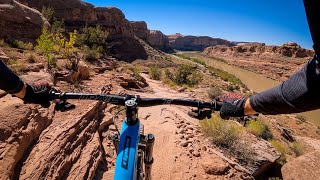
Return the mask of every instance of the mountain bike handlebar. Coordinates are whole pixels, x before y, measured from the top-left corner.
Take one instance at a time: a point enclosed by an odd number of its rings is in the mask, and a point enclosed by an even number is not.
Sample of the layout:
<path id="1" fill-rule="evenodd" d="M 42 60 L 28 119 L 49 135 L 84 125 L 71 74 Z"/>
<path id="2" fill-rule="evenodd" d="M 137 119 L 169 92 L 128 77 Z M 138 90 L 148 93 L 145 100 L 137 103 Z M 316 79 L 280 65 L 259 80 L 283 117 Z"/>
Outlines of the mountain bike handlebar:
<path id="1" fill-rule="evenodd" d="M 125 105 L 126 100 L 133 99 L 131 98 L 136 98 L 136 101 L 139 107 L 145 107 L 170 104 L 173 105 L 177 105 L 194 107 L 201 108 L 207 108 L 215 111 L 219 111 L 222 105 L 222 103 L 217 101 L 207 102 L 195 100 L 187 99 L 180 99 L 158 98 L 141 98 L 138 96 L 133 96 L 129 95 L 125 96 L 112 95 L 108 94 L 96 94 L 74 93 L 62 93 L 52 92 L 51 95 L 51 99 L 57 99 L 66 100 L 70 99 L 87 100 L 96 100 L 105 102 L 117 105 Z"/>

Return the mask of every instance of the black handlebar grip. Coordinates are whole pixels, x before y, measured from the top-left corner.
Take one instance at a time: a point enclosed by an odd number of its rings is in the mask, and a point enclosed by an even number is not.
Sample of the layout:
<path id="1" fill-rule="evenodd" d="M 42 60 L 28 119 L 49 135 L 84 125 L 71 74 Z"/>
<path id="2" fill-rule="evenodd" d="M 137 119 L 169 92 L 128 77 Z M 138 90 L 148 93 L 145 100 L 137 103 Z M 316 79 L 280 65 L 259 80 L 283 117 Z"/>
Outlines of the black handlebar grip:
<path id="1" fill-rule="evenodd" d="M 242 108 L 240 108 L 229 103 L 225 102 L 224 102 L 220 110 L 220 114 L 221 118 L 226 119 L 224 118 L 233 117 L 243 117 L 244 115 L 244 109 Z"/>

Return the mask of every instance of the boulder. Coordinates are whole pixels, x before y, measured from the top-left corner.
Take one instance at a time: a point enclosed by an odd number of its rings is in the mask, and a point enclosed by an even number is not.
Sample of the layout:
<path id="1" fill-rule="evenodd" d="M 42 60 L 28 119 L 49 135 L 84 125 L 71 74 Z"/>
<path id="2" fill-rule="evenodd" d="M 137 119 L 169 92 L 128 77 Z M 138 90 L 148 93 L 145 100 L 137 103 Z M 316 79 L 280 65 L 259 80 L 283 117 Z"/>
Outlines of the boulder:
<path id="1" fill-rule="evenodd" d="M 212 158 L 205 158 L 201 161 L 201 165 L 205 173 L 211 175 L 223 175 L 227 173 L 230 168 L 229 164 L 225 162 L 219 158 L 214 158 L 210 157 Z"/>
<path id="2" fill-rule="evenodd" d="M 50 26 L 47 21 L 40 12 L 34 9 L 28 7 L 14 0 L 0 0 L 0 39 L 15 40 L 34 42 L 40 35 L 42 31 L 43 26 Z"/>
<path id="3" fill-rule="evenodd" d="M 82 61 L 80 61 L 78 65 L 79 77 L 84 80 L 87 79 L 91 78 L 90 77 L 90 67 Z"/>
<path id="4" fill-rule="evenodd" d="M 283 166 L 281 170 L 282 174 L 284 180 L 311 180 L 320 179 L 320 163 L 319 165 L 320 159 L 320 151 L 318 150 L 306 154 L 299 157 L 290 161 Z"/>

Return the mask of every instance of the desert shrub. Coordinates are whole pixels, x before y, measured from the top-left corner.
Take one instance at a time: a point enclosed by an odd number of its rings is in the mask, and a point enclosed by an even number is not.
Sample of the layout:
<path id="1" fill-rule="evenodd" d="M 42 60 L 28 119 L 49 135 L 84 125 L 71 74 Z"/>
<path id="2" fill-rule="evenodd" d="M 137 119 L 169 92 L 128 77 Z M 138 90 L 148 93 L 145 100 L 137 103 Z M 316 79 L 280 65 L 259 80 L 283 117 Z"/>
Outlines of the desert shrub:
<path id="1" fill-rule="evenodd" d="M 65 32 L 64 21 L 60 21 L 54 18 L 54 19 L 51 26 L 51 33 L 56 34 L 62 33 Z"/>
<path id="2" fill-rule="evenodd" d="M 11 49 L 4 49 L 5 53 L 10 59 L 14 60 L 18 59 L 19 53 L 20 52 L 15 51 L 17 50 Z"/>
<path id="3" fill-rule="evenodd" d="M 34 63 L 38 62 L 38 59 L 34 53 L 31 53 L 27 55 L 27 61 L 30 63 Z"/>
<path id="4" fill-rule="evenodd" d="M 165 69 L 165 77 L 169 80 L 174 81 L 174 75 L 169 69 Z"/>
<path id="5" fill-rule="evenodd" d="M 98 46 L 105 47 L 106 45 L 106 40 L 108 36 L 108 33 L 101 28 L 100 26 L 95 26 L 97 27 L 87 27 L 82 29 L 76 39 L 76 43 L 78 46 L 82 46 L 85 45 L 91 48 L 96 47 L 100 47 Z"/>
<path id="6" fill-rule="evenodd" d="M 244 128 L 235 123 L 231 121 L 227 121 L 223 120 L 219 116 L 215 114 L 211 118 L 206 120 L 200 121 L 200 127 L 202 131 L 212 142 L 214 144 L 218 146 L 228 148 L 232 154 L 239 156 L 237 157 L 241 157 L 244 159 L 248 158 L 251 154 L 252 151 L 251 146 L 249 142 L 244 140 L 243 138 Z"/>
<path id="7" fill-rule="evenodd" d="M 290 147 L 291 147 L 291 148 L 297 157 L 302 155 L 304 153 L 304 149 L 302 145 L 301 144 L 297 142 L 293 142 Z"/>
<path id="8" fill-rule="evenodd" d="M 207 65 L 206 64 L 203 60 L 195 58 L 191 58 L 191 62 L 192 61 L 199 64 L 203 65 Z"/>
<path id="9" fill-rule="evenodd" d="M 186 59 L 191 60 L 191 58 L 190 57 L 183 54 L 181 54 L 175 53 L 175 55 L 183 59 Z"/>
<path id="10" fill-rule="evenodd" d="M 247 128 L 248 132 L 249 132 L 257 136 L 258 137 L 260 137 L 266 140 L 271 139 L 273 137 L 271 132 L 268 126 L 265 124 L 257 120 L 258 121 L 249 121 L 247 124 Z"/>
<path id="11" fill-rule="evenodd" d="M 22 63 L 15 63 L 17 64 L 12 64 L 10 67 L 11 70 L 17 74 L 20 74 L 26 71 L 26 65 Z"/>
<path id="12" fill-rule="evenodd" d="M 218 77 L 225 81 L 232 82 L 230 83 L 242 85 L 243 84 L 242 81 L 235 76 L 225 71 L 211 67 L 208 67 L 210 74 L 216 77 Z"/>
<path id="13" fill-rule="evenodd" d="M 276 161 L 278 161 L 278 163 L 282 164 L 282 165 L 286 163 L 286 148 L 282 145 L 280 141 L 273 139 L 271 140 L 269 140 L 269 141 L 275 149 L 277 149 L 281 154 L 280 158 Z"/>
<path id="14" fill-rule="evenodd" d="M 183 85 L 194 86 L 198 84 L 202 79 L 202 74 L 195 71 L 196 70 L 193 66 L 189 65 L 182 65 L 177 69 L 175 74 L 174 75 L 174 82 L 178 85 Z"/>
<path id="15" fill-rule="evenodd" d="M 42 7 L 42 11 L 41 12 L 43 16 L 47 19 L 47 21 L 51 23 L 53 21 L 54 15 L 53 17 L 54 12 L 53 8 L 49 7 Z"/>
<path id="16" fill-rule="evenodd" d="M 56 56 L 53 55 L 49 55 L 48 59 L 47 60 L 49 69 L 50 68 L 56 68 L 57 66 L 57 60 Z"/>
<path id="17" fill-rule="evenodd" d="M 11 45 L 12 47 L 26 50 L 32 50 L 33 48 L 33 44 L 29 42 L 25 42 L 17 40 L 15 40 L 11 42 Z"/>
<path id="18" fill-rule="evenodd" d="M 89 46 L 84 46 L 83 51 L 84 52 L 84 56 L 85 60 L 90 61 L 94 61 L 99 59 L 100 57 L 101 59 L 103 49 L 102 48 L 101 46 L 95 47 L 97 46 L 95 46 L 91 48 L 87 47 Z"/>
<path id="19" fill-rule="evenodd" d="M 213 115 L 211 119 L 200 121 L 200 125 L 202 132 L 207 135 L 211 139 L 214 144 L 223 146 L 230 147 L 234 142 L 239 140 L 243 132 L 243 128 L 240 126 L 230 121 L 225 121 L 221 119 L 218 115 Z"/>
<path id="20" fill-rule="evenodd" d="M 211 98 L 209 99 L 213 99 L 221 95 L 222 93 L 222 92 L 221 88 L 217 87 L 210 87 L 208 91 L 207 90 L 208 96 Z"/>
<path id="21" fill-rule="evenodd" d="M 188 78 L 189 78 L 188 83 L 187 85 L 192 87 L 196 85 L 197 85 L 202 81 L 203 77 L 202 73 L 194 71 L 192 73 Z"/>
<path id="22" fill-rule="evenodd" d="M 158 80 L 162 79 L 161 78 L 162 72 L 160 67 L 158 66 L 151 66 L 149 71 L 151 79 Z"/>

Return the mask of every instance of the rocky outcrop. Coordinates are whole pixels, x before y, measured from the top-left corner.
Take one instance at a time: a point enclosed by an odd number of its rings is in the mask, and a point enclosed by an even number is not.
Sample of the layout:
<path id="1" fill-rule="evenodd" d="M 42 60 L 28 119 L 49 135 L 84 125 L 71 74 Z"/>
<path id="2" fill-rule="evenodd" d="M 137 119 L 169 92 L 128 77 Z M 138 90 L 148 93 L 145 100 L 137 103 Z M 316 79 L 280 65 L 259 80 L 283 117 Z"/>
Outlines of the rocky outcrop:
<path id="1" fill-rule="evenodd" d="M 165 51 L 170 51 L 172 49 L 169 45 L 169 41 L 168 37 L 161 32 L 162 31 L 156 30 L 150 30 L 148 36 L 148 41 L 150 44 L 152 46 L 158 49 Z"/>
<path id="2" fill-rule="evenodd" d="M 320 164 L 319 166 L 320 158 L 320 151 L 314 151 L 299 157 L 287 163 L 283 166 L 281 170 L 282 174 L 284 180 L 302 180 L 300 179 L 306 180 L 310 180 L 319 179 L 320 177 Z"/>
<path id="3" fill-rule="evenodd" d="M 165 49 L 169 46 L 165 36 L 159 31 L 155 31 L 158 33 L 150 33 L 145 22 L 141 21 L 128 21 L 122 11 L 114 7 L 96 7 L 92 4 L 77 0 L 23 0 L 29 6 L 40 10 L 44 7 L 50 7 L 54 9 L 54 15 L 57 19 L 64 20 L 66 29 L 70 31 L 74 30 L 78 30 L 86 26 L 94 26 L 99 25 L 109 33 L 108 41 L 111 45 L 110 52 L 116 57 L 123 60 L 130 61 L 137 59 L 147 59 L 148 57 L 142 47 L 134 36 L 136 36 L 141 39 L 150 43 L 154 48 Z"/>
<path id="4" fill-rule="evenodd" d="M 39 11 L 28 7 L 14 0 L 0 0 L 0 39 L 5 39 L 9 41 L 16 40 L 26 41 L 33 42 L 40 36 L 43 26 L 50 26 L 46 20 Z"/>
<path id="5" fill-rule="evenodd" d="M 271 57 L 269 56 L 276 57 L 290 57 L 297 58 L 312 57 L 314 53 L 312 50 L 305 49 L 300 46 L 296 43 L 287 43 L 280 46 L 268 46 L 263 43 L 245 43 L 243 44 L 241 43 L 236 46 L 231 47 L 225 46 L 214 46 L 206 48 L 203 52 L 204 54 L 214 56 L 248 56 Z"/>
<path id="6" fill-rule="evenodd" d="M 143 21 L 131 21 L 130 24 L 134 35 L 135 35 L 139 38 L 145 41 L 149 40 L 148 39 L 149 31 L 147 28 L 147 24 Z"/>
<path id="7" fill-rule="evenodd" d="M 0 99 L 0 107 L 1 111 L 0 116 L 0 164 L 1 162 L 0 170 L 0 179 L 12 179 L 16 174 L 15 172 L 19 171 L 21 164 L 20 164 L 24 157 L 32 147 L 39 137 L 43 130 L 49 126 L 52 121 L 51 116 L 48 110 L 39 108 L 38 106 L 32 105 L 23 104 L 21 100 L 17 98 L 7 96 Z"/>
<path id="8" fill-rule="evenodd" d="M 219 45 L 232 46 L 233 44 L 229 41 L 222 39 L 218 38 L 214 38 L 206 36 L 183 36 L 182 34 L 176 33 L 178 34 L 170 35 L 168 36 L 169 40 L 169 43 L 174 49 L 192 51 L 201 51 L 205 49 L 206 47 Z"/>

